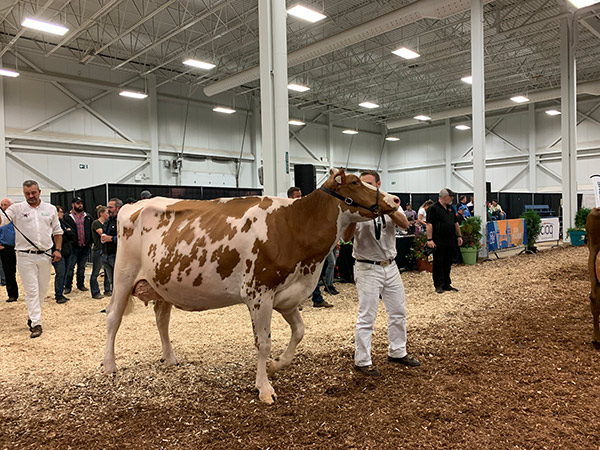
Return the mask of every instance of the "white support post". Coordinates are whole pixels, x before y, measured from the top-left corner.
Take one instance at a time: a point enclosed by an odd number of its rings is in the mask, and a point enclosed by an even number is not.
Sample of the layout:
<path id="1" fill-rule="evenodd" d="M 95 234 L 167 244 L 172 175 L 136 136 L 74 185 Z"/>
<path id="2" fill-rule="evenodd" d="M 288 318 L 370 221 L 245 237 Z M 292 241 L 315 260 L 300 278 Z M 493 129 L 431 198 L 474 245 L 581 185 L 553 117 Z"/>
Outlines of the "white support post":
<path id="1" fill-rule="evenodd" d="M 5 130 L 4 97 L 3 89 L 4 81 L 4 76 L 0 80 L 0 198 L 3 198 L 7 196 L 7 165 L 6 142 Z M 1 62 L 0 58 L 0 67 L 2 67 Z"/>
<path id="2" fill-rule="evenodd" d="M 384 190 L 389 191 L 391 190 L 388 168 L 389 167 L 388 160 L 389 145 L 385 145 L 387 144 L 386 138 L 387 130 L 385 125 L 381 125 L 381 136 L 380 149 L 381 155 L 378 155 L 378 158 L 381 158 L 378 170 L 380 174 L 381 184 Z"/>
<path id="3" fill-rule="evenodd" d="M 278 0 L 259 0 L 260 85 L 261 97 L 262 151 L 264 160 L 263 171 L 264 191 L 265 195 L 278 195 L 285 196 L 289 183 L 289 142 L 287 76 L 287 43 L 285 2 Z"/>
<path id="4" fill-rule="evenodd" d="M 561 111 L 562 155 L 562 174 L 563 240 L 569 241 L 568 237 L 565 232 L 569 227 L 573 227 L 577 203 L 576 166 L 577 145 L 576 128 L 577 124 L 576 93 L 576 69 L 573 26 L 572 16 L 561 19 Z"/>
<path id="5" fill-rule="evenodd" d="M 535 104 L 532 103 L 528 105 L 528 140 L 529 162 L 528 166 L 529 170 L 529 190 L 533 195 L 537 190 L 537 183 L 536 174 L 537 170 L 536 157 L 536 127 L 535 108 Z"/>
<path id="6" fill-rule="evenodd" d="M 327 150 L 326 154 L 328 159 L 328 166 L 330 170 L 333 168 L 334 161 L 333 142 L 333 121 L 331 112 L 327 112 L 327 131 L 326 142 Z"/>
<path id="7" fill-rule="evenodd" d="M 444 141 L 445 145 L 445 186 L 452 188 L 452 153 L 451 128 L 450 119 L 445 119 L 445 137 Z"/>
<path id="8" fill-rule="evenodd" d="M 473 81 L 472 86 L 472 112 L 473 162 L 474 196 L 475 200 L 474 209 L 475 215 L 481 216 L 483 240 L 482 256 L 487 256 L 486 234 L 487 226 L 486 200 L 485 133 L 485 104 L 484 81 L 484 38 L 483 15 L 483 6 L 481 0 L 471 0 L 471 73 Z"/>
<path id="9" fill-rule="evenodd" d="M 252 186 L 258 188 L 263 187 L 259 178 L 259 170 L 262 165 L 262 155 L 260 139 L 260 108 L 257 96 L 253 94 L 250 107 L 253 113 L 251 119 L 250 135 L 251 151 L 254 157 L 254 162 L 252 166 Z"/>
<path id="10" fill-rule="evenodd" d="M 157 98 L 156 81 L 155 76 L 151 74 L 147 76 L 148 88 L 148 124 L 150 139 L 150 159 L 151 181 L 152 184 L 160 184 L 159 151 L 158 126 Z"/>

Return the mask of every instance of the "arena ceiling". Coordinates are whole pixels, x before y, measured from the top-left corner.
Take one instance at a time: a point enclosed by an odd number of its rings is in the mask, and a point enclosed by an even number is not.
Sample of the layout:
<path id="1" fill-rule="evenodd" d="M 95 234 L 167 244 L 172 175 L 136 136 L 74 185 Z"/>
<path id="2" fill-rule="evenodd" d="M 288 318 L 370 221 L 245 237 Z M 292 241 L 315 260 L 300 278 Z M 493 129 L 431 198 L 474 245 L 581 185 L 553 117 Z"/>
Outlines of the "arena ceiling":
<path id="1" fill-rule="evenodd" d="M 0 53 L 9 67 L 16 54 L 55 57 L 90 66 L 100 66 L 141 76 L 155 74 L 158 87 L 174 82 L 187 84 L 199 91 L 259 65 L 258 1 L 247 0 L 0 0 Z M 291 65 L 288 72 L 290 81 L 309 86 L 310 90 L 303 93 L 290 92 L 290 105 L 313 116 L 330 111 L 338 118 L 367 120 L 378 124 L 470 105 L 471 87 L 460 80 L 470 73 L 470 12 L 468 8 L 443 18 L 420 18 L 381 33 Z M 508 98 L 517 94 L 528 94 L 560 86 L 560 17 L 576 9 L 566 0 L 498 0 L 485 3 L 485 79 L 486 101 Z M 426 0 L 295 0 L 287 2 L 288 7 L 300 3 L 326 14 L 326 19 L 313 24 L 288 16 L 288 55 L 312 45 L 318 47 L 325 39 L 348 31 L 352 34 L 356 27 L 405 7 L 417 7 Z M 600 4 L 585 9 L 579 22 L 576 56 L 578 82 L 600 80 L 600 8 Z M 21 24 L 27 16 L 65 25 L 70 30 L 61 37 L 24 28 Z M 259 81 L 255 79 L 229 89 L 238 98 L 259 91 Z M 186 57 L 213 62 L 217 66 L 207 71 L 189 68 L 181 63 Z M 391 52 L 403 45 L 416 51 L 422 56 L 406 61 Z M 371 110 L 358 106 L 363 101 L 375 102 L 379 107 Z M 442 2 L 450 7 L 467 1 L 454 0 Z"/>

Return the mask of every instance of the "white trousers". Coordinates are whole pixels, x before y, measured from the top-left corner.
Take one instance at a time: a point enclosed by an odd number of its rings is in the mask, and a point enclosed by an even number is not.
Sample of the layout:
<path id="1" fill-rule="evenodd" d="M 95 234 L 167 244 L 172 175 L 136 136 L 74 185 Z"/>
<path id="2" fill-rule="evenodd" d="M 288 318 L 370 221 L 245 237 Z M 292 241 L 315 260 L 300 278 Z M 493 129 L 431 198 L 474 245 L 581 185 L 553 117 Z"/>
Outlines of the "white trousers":
<path id="1" fill-rule="evenodd" d="M 406 347 L 406 306 L 405 291 L 399 271 L 395 262 L 385 267 L 364 263 L 356 262 L 354 272 L 359 301 L 358 312 L 355 334 L 355 366 L 367 366 L 372 364 L 371 353 L 371 341 L 378 309 L 380 294 L 388 316 L 388 337 L 389 343 L 388 352 L 389 356 L 401 358 L 407 354 Z"/>
<path id="2" fill-rule="evenodd" d="M 42 325 L 41 317 L 42 303 L 45 298 L 51 276 L 51 270 L 52 266 L 50 257 L 43 254 L 28 254 L 17 251 L 17 266 L 21 279 L 25 293 L 25 301 L 27 306 L 29 319 L 32 321 L 31 326 Z"/>

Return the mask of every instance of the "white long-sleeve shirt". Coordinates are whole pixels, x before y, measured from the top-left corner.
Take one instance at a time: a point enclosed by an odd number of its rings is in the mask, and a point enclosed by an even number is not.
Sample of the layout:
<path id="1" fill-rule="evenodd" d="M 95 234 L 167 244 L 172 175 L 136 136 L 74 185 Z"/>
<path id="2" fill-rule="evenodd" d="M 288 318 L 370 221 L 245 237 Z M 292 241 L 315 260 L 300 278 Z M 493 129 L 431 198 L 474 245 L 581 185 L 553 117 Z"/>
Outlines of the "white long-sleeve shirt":
<path id="1" fill-rule="evenodd" d="M 42 201 L 37 207 L 33 208 L 26 202 L 17 203 L 10 206 L 5 211 L 8 216 L 14 223 L 19 230 L 23 233 L 42 251 L 50 250 L 53 245 L 52 235 L 63 235 L 58 218 L 56 207 L 48 203 Z M 15 248 L 17 251 L 21 250 L 38 250 L 27 241 L 20 232 L 15 229 Z M 5 215 L 0 212 L 1 224 L 4 225 L 10 222 Z"/>

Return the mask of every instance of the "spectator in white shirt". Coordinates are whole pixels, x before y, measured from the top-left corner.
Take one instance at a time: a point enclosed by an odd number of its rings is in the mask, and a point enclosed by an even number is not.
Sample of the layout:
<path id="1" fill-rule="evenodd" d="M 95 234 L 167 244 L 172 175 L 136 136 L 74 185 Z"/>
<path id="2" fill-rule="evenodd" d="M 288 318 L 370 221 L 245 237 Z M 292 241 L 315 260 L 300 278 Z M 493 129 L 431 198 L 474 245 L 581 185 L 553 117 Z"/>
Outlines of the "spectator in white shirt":
<path id="1" fill-rule="evenodd" d="M 2 226 L 12 220 L 15 227 L 15 247 L 17 258 L 17 266 L 25 293 L 25 299 L 29 317 L 28 324 L 31 338 L 39 337 L 42 333 L 41 307 L 50 281 L 52 263 L 61 259 L 62 237 L 63 232 L 60 226 L 56 209 L 53 205 L 43 202 L 40 198 L 41 191 L 37 182 L 33 180 L 26 180 L 23 184 L 23 191 L 26 201 L 9 206 L 1 217 Z M 51 252 L 54 244 L 55 250 Z"/>

